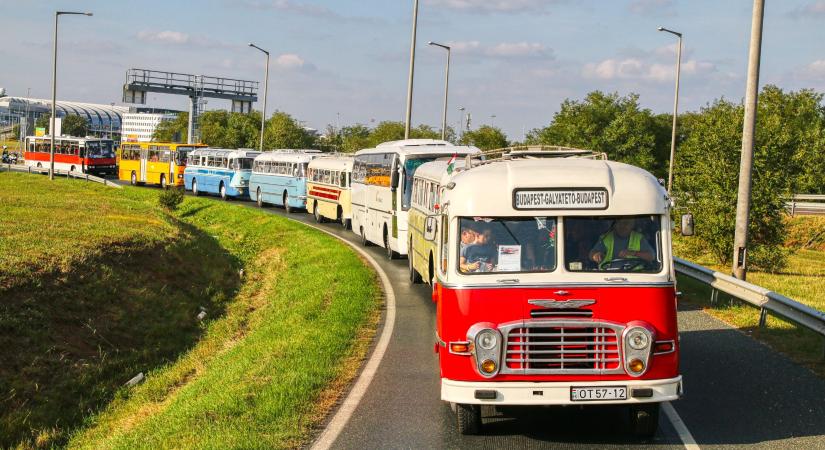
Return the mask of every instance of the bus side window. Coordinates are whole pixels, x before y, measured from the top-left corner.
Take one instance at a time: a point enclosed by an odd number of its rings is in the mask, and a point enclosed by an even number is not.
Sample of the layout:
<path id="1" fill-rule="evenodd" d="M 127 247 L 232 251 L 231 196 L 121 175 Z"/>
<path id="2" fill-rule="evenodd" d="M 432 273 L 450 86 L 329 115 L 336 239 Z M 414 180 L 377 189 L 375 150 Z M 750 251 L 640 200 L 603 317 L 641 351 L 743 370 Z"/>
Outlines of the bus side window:
<path id="1" fill-rule="evenodd" d="M 446 274 L 446 270 L 449 250 L 448 242 L 450 233 L 449 232 L 449 222 L 447 214 L 442 214 L 441 218 L 442 218 L 440 230 L 438 230 L 441 234 L 441 238 L 440 253 L 441 263 L 439 269 L 441 274 Z"/>

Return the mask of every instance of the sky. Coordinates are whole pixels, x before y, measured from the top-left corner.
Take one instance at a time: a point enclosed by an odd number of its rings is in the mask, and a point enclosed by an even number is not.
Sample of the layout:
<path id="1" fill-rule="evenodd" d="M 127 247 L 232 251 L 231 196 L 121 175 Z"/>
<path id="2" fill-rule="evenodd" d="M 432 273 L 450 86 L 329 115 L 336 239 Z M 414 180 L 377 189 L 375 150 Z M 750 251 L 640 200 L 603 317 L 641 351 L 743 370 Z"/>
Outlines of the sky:
<path id="1" fill-rule="evenodd" d="M 413 0 L 207 0 L 197 1 L 151 0 L 129 1 L 0 0 L 0 85 L 11 95 L 50 98 L 54 10 L 92 11 L 95 16 L 60 16 L 57 99 L 99 103 L 121 102 L 126 69 L 137 68 L 263 81 L 265 55 L 247 46 L 250 41 L 271 52 L 268 111 L 283 110 L 312 128 L 359 123 L 372 125 L 382 120 L 404 120 Z M 502 128 L 512 140 L 520 140 L 524 131 L 547 125 L 565 99 L 580 99 L 593 90 L 639 95 L 641 106 L 657 113 L 673 110 L 676 37 L 656 30 L 660 25 L 684 34 L 680 99 L 680 111 L 697 110 L 720 97 L 739 102 L 744 96 L 752 7 L 751 0 L 420 0 L 412 122 L 441 128 L 446 51 L 426 44 L 431 40 L 452 46 L 448 123 L 457 128 L 463 106 L 471 115 L 471 128 L 491 123 Z M 825 0 L 766 1 L 760 86 L 771 83 L 790 90 L 812 88 L 825 93 Z M 188 109 L 188 98 L 150 93 L 147 106 Z M 229 101 L 209 99 L 206 109 L 230 109 Z"/>

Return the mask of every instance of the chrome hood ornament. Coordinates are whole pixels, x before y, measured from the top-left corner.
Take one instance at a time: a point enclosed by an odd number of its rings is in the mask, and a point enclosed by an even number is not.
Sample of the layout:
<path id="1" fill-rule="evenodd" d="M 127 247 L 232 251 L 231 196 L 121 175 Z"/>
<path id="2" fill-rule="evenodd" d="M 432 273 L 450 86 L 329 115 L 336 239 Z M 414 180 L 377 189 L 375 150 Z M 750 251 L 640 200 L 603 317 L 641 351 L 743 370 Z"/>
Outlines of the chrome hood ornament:
<path id="1" fill-rule="evenodd" d="M 527 303 L 537 306 L 554 309 L 574 309 L 595 304 L 597 300 L 591 299 L 575 299 L 565 300 L 543 299 L 530 299 Z"/>

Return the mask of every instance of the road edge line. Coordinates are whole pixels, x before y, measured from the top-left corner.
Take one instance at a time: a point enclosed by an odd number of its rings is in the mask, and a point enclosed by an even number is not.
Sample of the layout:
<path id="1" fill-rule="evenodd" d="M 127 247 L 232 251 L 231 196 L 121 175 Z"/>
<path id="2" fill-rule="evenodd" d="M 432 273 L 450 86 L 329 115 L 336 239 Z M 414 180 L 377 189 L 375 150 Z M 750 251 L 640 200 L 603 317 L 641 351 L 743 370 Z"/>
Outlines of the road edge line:
<path id="1" fill-rule="evenodd" d="M 699 450 L 700 448 L 689 431 L 686 425 L 670 402 L 663 402 L 662 408 L 669 421 L 670 421 L 676 431 L 678 436 L 687 450 Z"/>
<path id="2" fill-rule="evenodd" d="M 379 275 L 386 298 L 386 314 L 381 335 L 371 355 L 350 391 L 322 432 L 311 446 L 311 450 L 327 450 L 333 445 L 353 414 L 371 383 L 383 358 L 393 333 L 396 311 L 395 296 L 393 288 L 388 276 L 372 256 L 356 244 L 319 227 L 296 220 L 294 221 L 327 234 L 347 244 L 363 257 L 375 270 Z"/>

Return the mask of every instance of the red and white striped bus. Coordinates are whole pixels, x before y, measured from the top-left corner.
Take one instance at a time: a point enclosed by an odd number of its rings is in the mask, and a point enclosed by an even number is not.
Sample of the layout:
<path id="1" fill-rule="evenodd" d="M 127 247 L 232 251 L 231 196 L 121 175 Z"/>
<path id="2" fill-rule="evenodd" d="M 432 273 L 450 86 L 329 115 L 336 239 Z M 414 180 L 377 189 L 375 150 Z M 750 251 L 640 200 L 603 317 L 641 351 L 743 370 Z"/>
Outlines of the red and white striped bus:
<path id="1" fill-rule="evenodd" d="M 84 138 L 64 136 L 55 138 L 54 165 L 55 170 L 67 170 L 101 176 L 117 174 L 117 164 L 112 139 Z M 50 164 L 50 156 L 51 138 L 47 136 L 27 136 L 24 156 L 26 165 L 31 167 L 48 168 Z"/>

